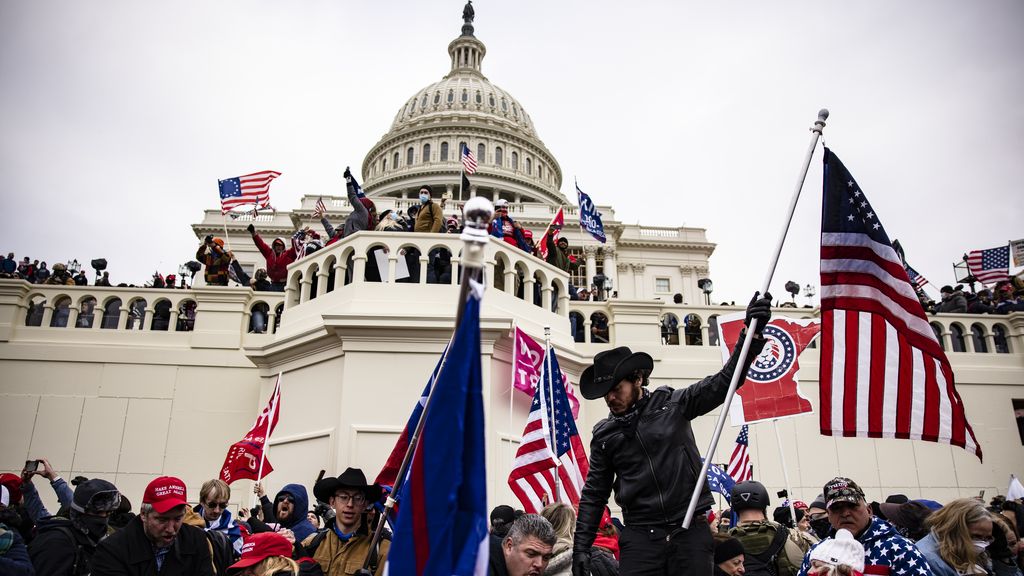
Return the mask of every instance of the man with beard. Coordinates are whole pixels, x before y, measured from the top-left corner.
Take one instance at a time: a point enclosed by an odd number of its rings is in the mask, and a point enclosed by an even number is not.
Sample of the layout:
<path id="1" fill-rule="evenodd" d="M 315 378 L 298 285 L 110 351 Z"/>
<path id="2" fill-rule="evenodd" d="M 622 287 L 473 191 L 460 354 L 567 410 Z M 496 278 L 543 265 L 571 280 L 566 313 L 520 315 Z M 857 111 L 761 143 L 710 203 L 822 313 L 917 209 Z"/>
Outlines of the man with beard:
<path id="1" fill-rule="evenodd" d="M 201 528 L 182 524 L 188 507 L 185 484 L 178 478 L 163 476 L 152 481 L 145 490 L 139 516 L 135 518 L 125 527 L 101 541 L 93 557 L 92 574 L 107 576 L 146 576 L 156 574 L 163 576 L 214 576 L 209 540 Z"/>
<path id="2" fill-rule="evenodd" d="M 381 499 L 382 489 L 378 484 L 368 485 L 362 469 L 348 468 L 340 476 L 324 478 L 318 481 L 314 487 L 314 494 L 318 500 L 327 502 L 335 511 L 336 517 L 326 528 L 301 541 L 307 553 L 317 561 L 326 576 L 342 576 L 353 572 L 352 566 L 361 566 L 367 555 L 372 536 L 366 513 L 369 506 Z M 375 554 L 371 558 L 370 571 L 379 576 L 383 571 L 390 543 L 386 539 L 382 539 Z"/>
<path id="3" fill-rule="evenodd" d="M 121 500 L 120 493 L 112 483 L 102 479 L 92 479 L 77 485 L 68 514 L 69 518 L 54 515 L 40 520 L 37 526 L 37 535 L 30 544 L 29 551 L 36 573 L 57 576 L 68 576 L 87 575 L 91 570 L 91 562 L 100 540 L 108 534 L 108 517 L 119 508 Z"/>
<path id="4" fill-rule="evenodd" d="M 278 492 L 272 504 L 266 496 L 261 485 L 257 483 L 257 491 L 263 511 L 264 521 L 268 523 L 277 522 L 280 527 L 291 531 L 296 542 L 301 542 L 317 530 L 308 519 L 307 514 L 309 507 L 308 495 L 305 487 L 299 484 L 287 484 Z"/>

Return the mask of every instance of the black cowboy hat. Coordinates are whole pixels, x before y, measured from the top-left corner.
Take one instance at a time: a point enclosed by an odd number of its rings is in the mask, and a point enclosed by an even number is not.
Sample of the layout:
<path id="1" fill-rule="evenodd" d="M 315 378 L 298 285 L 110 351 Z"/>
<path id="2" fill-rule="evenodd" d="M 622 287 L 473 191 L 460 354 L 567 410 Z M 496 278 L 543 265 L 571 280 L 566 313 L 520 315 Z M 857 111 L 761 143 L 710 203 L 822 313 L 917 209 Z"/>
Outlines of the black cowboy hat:
<path id="1" fill-rule="evenodd" d="M 587 399 L 598 399 L 603 397 L 623 379 L 629 377 L 637 370 L 644 370 L 648 374 L 653 371 L 654 361 L 649 354 L 642 352 L 633 353 L 628 347 L 623 346 L 597 354 L 594 359 L 594 364 L 586 369 L 581 375 L 580 386 L 582 395 Z"/>
<path id="2" fill-rule="evenodd" d="M 316 499 L 322 502 L 329 502 L 330 498 L 341 488 L 361 490 L 366 496 L 369 503 L 379 501 L 382 495 L 382 487 L 377 484 L 367 484 L 366 478 L 361 469 L 349 467 L 339 477 L 326 477 L 316 482 L 313 491 Z"/>

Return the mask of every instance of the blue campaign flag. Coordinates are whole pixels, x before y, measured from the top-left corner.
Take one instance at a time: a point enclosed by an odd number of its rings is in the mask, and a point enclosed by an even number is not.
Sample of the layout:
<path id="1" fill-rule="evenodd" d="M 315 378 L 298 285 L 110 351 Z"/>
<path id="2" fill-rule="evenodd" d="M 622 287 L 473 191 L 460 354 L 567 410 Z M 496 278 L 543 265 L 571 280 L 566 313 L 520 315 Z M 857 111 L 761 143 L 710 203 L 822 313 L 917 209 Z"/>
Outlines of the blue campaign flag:
<path id="1" fill-rule="evenodd" d="M 708 469 L 706 482 L 710 490 L 722 494 L 727 502 L 731 502 L 731 489 L 736 483 L 719 465 L 711 464 Z"/>
<path id="2" fill-rule="evenodd" d="M 597 210 L 590 197 L 581 190 L 576 183 L 576 189 L 578 194 L 579 212 L 579 222 L 581 227 L 601 243 L 605 243 L 606 239 L 600 214 Z"/>
<path id="3" fill-rule="evenodd" d="M 400 509 L 387 561 L 389 574 L 452 575 L 485 575 L 488 563 L 488 513 L 486 497 L 485 443 L 479 316 L 481 299 L 472 290 L 443 366 L 435 384 L 420 441 L 413 458 L 408 479 L 399 490 Z"/>

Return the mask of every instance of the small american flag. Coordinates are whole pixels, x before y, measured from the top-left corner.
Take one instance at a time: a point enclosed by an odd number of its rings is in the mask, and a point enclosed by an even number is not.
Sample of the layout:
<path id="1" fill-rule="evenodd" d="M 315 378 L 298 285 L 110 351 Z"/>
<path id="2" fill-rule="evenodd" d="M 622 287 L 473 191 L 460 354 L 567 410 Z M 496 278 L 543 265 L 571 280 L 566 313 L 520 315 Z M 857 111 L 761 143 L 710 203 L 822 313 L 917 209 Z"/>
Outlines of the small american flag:
<path id="1" fill-rule="evenodd" d="M 753 476 L 753 468 L 750 462 L 749 451 L 749 430 L 747 425 L 743 425 L 739 434 L 736 440 L 736 445 L 729 462 L 727 471 L 729 476 L 736 482 L 741 482 L 751 480 Z"/>
<path id="2" fill-rule="evenodd" d="M 963 403 L 955 388 L 952 368 L 932 329 L 902 263 L 871 204 L 841 161 L 826 147 L 821 232 L 821 297 L 822 319 L 819 386 L 820 408 L 820 430 L 822 435 L 913 439 L 957 445 L 981 458 L 981 449 L 966 418 Z"/>
<path id="3" fill-rule="evenodd" d="M 909 278 L 910 282 L 914 285 L 916 290 L 923 290 L 924 286 L 929 283 L 926 278 L 921 275 L 909 265 L 905 264 L 905 268 Z"/>
<path id="4" fill-rule="evenodd" d="M 223 214 L 238 206 L 253 204 L 260 207 L 265 207 L 269 205 L 269 187 L 272 180 L 281 175 L 279 171 L 263 171 L 218 181 Z"/>
<path id="5" fill-rule="evenodd" d="M 462 163 L 466 174 L 471 175 L 475 173 L 477 168 L 477 159 L 469 149 L 468 145 L 464 145 L 462 151 Z"/>
<path id="6" fill-rule="evenodd" d="M 589 463 L 574 420 L 566 392 L 560 378 L 561 372 L 553 349 L 549 349 L 548 356 L 541 379 L 541 385 L 537 386 L 521 443 L 517 452 L 509 478 L 508 483 L 528 513 L 539 513 L 546 503 L 565 502 L 577 508 L 579 503 L 580 493 L 589 470 Z M 553 406 L 549 402 L 549 394 L 553 394 Z M 556 495 L 556 473 L 558 477 L 558 490 Z M 557 376 L 552 383 L 552 374 Z"/>
<path id="7" fill-rule="evenodd" d="M 314 213 L 316 217 L 321 217 L 325 214 L 327 210 L 324 202 L 323 201 L 322 197 L 318 197 L 315 207 Z"/>
<path id="8" fill-rule="evenodd" d="M 984 284 L 990 284 L 1009 279 L 1008 269 L 1009 265 L 1009 245 L 1003 247 L 971 251 L 967 257 L 967 262 L 970 273 L 980 282 Z"/>

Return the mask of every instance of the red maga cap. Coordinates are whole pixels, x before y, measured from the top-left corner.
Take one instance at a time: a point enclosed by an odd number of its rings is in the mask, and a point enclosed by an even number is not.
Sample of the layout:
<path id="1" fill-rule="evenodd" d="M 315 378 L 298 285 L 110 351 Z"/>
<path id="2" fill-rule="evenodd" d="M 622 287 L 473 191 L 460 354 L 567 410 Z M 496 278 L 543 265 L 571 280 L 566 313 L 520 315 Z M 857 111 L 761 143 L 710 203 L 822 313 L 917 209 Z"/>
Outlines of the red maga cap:
<path id="1" fill-rule="evenodd" d="M 178 506 L 187 505 L 186 486 L 178 477 L 163 476 L 155 479 L 148 485 L 144 493 L 143 504 L 150 504 L 156 512 L 162 514 Z"/>

